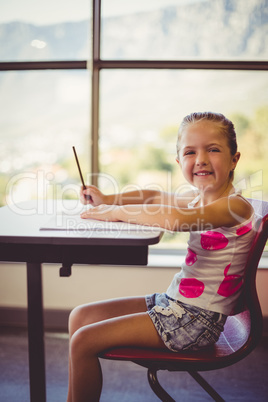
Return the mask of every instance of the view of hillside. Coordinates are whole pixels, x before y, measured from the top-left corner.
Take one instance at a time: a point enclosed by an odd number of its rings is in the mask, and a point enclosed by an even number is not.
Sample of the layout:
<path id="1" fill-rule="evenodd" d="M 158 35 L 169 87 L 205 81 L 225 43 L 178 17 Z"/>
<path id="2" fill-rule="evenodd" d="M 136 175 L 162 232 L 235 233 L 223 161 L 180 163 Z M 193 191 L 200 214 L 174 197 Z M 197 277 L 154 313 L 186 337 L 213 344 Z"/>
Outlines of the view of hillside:
<path id="1" fill-rule="evenodd" d="M 230 59 L 250 59 L 267 60 L 268 56 L 268 0 L 201 0 L 181 2 L 178 0 L 178 5 L 168 6 L 162 9 L 103 18 L 102 25 L 102 58 L 107 59 Z M 78 22 L 68 22 L 42 26 L 15 21 L 10 23 L 0 24 L 0 61 L 51 60 L 82 60 L 90 58 L 90 22 L 86 20 Z M 110 1 L 102 1 L 105 12 L 105 5 Z"/>
<path id="2" fill-rule="evenodd" d="M 223 112 L 237 122 L 240 143 L 244 153 L 237 176 L 240 181 L 264 168 L 265 155 L 261 152 L 267 144 L 268 72 L 245 71 L 157 70 L 150 71 L 120 70 L 106 70 L 101 73 L 100 138 L 100 164 L 102 173 L 113 177 L 120 189 L 129 182 L 141 185 L 159 185 L 166 187 L 170 181 L 166 176 L 172 173 L 173 188 L 181 178 L 174 163 L 176 132 L 182 116 L 194 110 L 213 110 Z M 76 144 L 85 170 L 89 167 L 90 71 L 42 71 L 0 72 L 0 197 L 0 204 L 5 203 L 6 184 L 16 183 L 15 199 L 37 196 L 36 172 L 44 172 L 44 187 L 41 196 L 54 186 L 66 186 L 78 181 L 71 146 Z M 268 0 L 195 0 L 157 10 L 103 18 L 102 39 L 102 57 L 108 59 L 195 59 L 268 60 Z M 69 60 L 85 60 L 90 58 L 90 21 L 85 21 L 45 25 L 15 21 L 0 24 L 0 61 Z M 19 183 L 11 179 L 24 172 L 29 176 L 24 182 L 20 176 Z"/>
<path id="3" fill-rule="evenodd" d="M 267 59 L 268 55 L 268 4 L 266 0 L 201 0 L 197 1 L 188 1 L 169 7 L 149 13 L 143 13 L 104 19 L 102 34 L 102 58 L 107 59 L 220 59 Z"/>

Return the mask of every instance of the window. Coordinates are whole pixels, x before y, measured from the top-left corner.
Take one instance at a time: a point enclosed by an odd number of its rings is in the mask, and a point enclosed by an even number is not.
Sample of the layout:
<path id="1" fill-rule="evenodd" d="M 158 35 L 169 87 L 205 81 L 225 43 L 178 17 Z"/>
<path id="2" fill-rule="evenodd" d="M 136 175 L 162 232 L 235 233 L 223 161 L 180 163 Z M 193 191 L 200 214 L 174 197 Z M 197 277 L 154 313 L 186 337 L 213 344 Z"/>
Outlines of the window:
<path id="1" fill-rule="evenodd" d="M 195 110 L 213 110 L 222 112 L 234 121 L 237 129 L 239 146 L 242 156 L 235 177 L 235 184 L 243 189 L 246 196 L 268 198 L 268 187 L 264 180 L 268 172 L 264 151 L 267 147 L 268 117 L 268 61 L 267 2 L 263 0 L 240 1 L 220 0 L 137 0 L 133 3 L 122 0 L 78 0 L 75 4 L 70 1 L 45 2 L 30 0 L 11 0 L 2 10 L 0 17 L 0 107 L 6 112 L 0 116 L 1 167 L 0 172 L 0 204 L 4 204 L 12 183 L 14 202 L 24 198 L 43 196 L 73 197 L 72 185 L 79 182 L 70 145 L 77 145 L 83 169 L 89 171 L 88 179 L 105 191 L 123 191 L 134 186 L 150 186 L 166 190 L 183 190 L 185 185 L 175 161 L 175 145 L 177 128 L 184 115 Z M 43 194 L 33 178 L 39 175 L 45 177 Z M 93 17 L 93 46 L 91 50 L 91 13 Z M 26 173 L 25 183 L 21 178 L 21 171 Z M 89 70 L 92 66 L 92 78 Z"/>
<path id="2" fill-rule="evenodd" d="M 43 1 L 39 0 L 11 0 L 7 2 L 0 0 L 1 11 L 0 16 L 0 62 L 52 60 L 87 60 L 90 53 L 90 28 L 89 19 L 91 12 L 90 1 L 86 0 L 77 0 L 75 4 L 69 0 L 57 0 L 56 2 L 52 0 Z"/>
<path id="3" fill-rule="evenodd" d="M 263 0 L 243 1 L 221 0 L 184 0 L 136 1 L 131 4 L 123 0 L 102 0 L 101 53 L 101 59 L 124 60 L 256 60 L 267 60 L 267 2 Z"/>
<path id="4" fill-rule="evenodd" d="M 0 109 L 5 110 L 5 114 L 1 114 L 0 133 L 0 168 L 2 185 L 0 191 L 0 197 L 3 204 L 6 196 L 9 203 L 14 203 L 34 198 L 53 198 L 70 197 L 75 195 L 71 185 L 78 177 L 73 161 L 72 145 L 76 146 L 79 151 L 84 165 L 86 164 L 86 151 L 89 147 L 89 112 L 89 96 L 88 92 L 89 84 L 89 76 L 87 70 L 65 71 L 30 71 L 4 72 L 0 73 Z"/>
<path id="5" fill-rule="evenodd" d="M 37 0 L 13 0 L 1 5 L 0 22 L 0 81 L 0 106 L 2 111 L 0 118 L 0 205 L 10 202 L 17 202 L 32 198 L 61 197 L 75 197 L 79 180 L 76 168 L 73 164 L 72 144 L 76 146 L 85 169 L 89 166 L 90 132 L 90 73 L 84 60 L 89 60 L 91 51 L 90 38 L 90 24 L 91 6 L 89 0 L 78 0 L 74 6 L 73 2 L 60 0 L 56 2 L 49 0 L 45 2 Z"/>
<path id="6" fill-rule="evenodd" d="M 263 196 L 268 197 L 268 188 L 263 181 L 267 172 L 264 151 L 267 144 L 268 80 L 267 67 L 268 52 L 266 44 L 268 39 L 266 18 L 268 11 L 266 2 L 257 0 L 245 3 L 225 0 L 153 1 L 127 3 L 122 0 L 103 0 L 101 4 L 100 47 L 95 44 L 95 65 L 96 79 L 100 82 L 99 108 L 93 116 L 98 131 L 95 135 L 95 143 L 99 138 L 98 159 L 96 165 L 102 174 L 116 178 L 117 188 L 122 189 L 128 184 L 143 186 L 155 185 L 166 190 L 174 190 L 178 185 L 185 186 L 174 162 L 175 154 L 176 131 L 183 116 L 195 110 L 209 110 L 220 111 L 233 120 L 237 129 L 239 147 L 243 154 L 236 173 L 236 185 L 242 187 L 247 196 L 259 196 L 262 187 Z M 108 190 L 113 180 L 104 180 Z M 258 144 L 251 139 L 258 138 Z"/>
<path id="7" fill-rule="evenodd" d="M 124 1 L 102 0 L 102 11 L 100 47 L 96 52 L 95 66 L 98 71 L 97 77 L 100 82 L 99 116 L 94 116 L 99 122 L 99 170 L 105 178 L 101 183 L 105 191 L 124 191 L 136 186 L 141 187 L 147 186 L 169 191 L 184 191 L 186 185 L 175 162 L 175 145 L 178 126 L 183 116 L 195 110 L 207 110 L 220 111 L 233 120 L 237 129 L 239 147 L 242 154 L 236 173 L 234 184 L 242 189 L 245 196 L 268 199 L 268 187 L 264 180 L 268 172 L 264 150 L 267 146 L 268 84 L 267 64 L 268 53 L 266 44 L 268 39 L 266 22 L 267 6 L 264 1 L 239 2 L 221 1 L 190 1 L 140 2 L 126 6 Z M 166 243 L 162 241 L 160 246 L 175 247 L 185 247 L 185 233 L 174 236 L 168 235 Z M 258 138 L 259 146 L 251 138 Z"/>
<path id="8" fill-rule="evenodd" d="M 118 187 L 122 188 L 130 183 L 142 186 L 155 185 L 166 191 L 182 190 L 185 185 L 178 166 L 175 162 L 176 152 L 176 138 L 178 126 L 183 117 L 191 111 L 208 110 L 220 111 L 233 120 L 237 128 L 238 145 L 242 155 L 236 171 L 235 182 L 243 186 L 249 196 L 254 189 L 249 187 L 249 183 L 244 183 L 243 179 L 252 175 L 261 170 L 263 177 L 268 174 L 265 151 L 267 146 L 268 112 L 268 73 L 263 71 L 189 70 L 105 70 L 101 71 L 100 102 L 100 171 L 117 179 Z M 253 143 L 252 138 L 258 138 L 258 144 Z M 268 187 L 263 188 L 268 196 Z M 259 182 L 259 186 L 265 186 L 264 182 Z"/>

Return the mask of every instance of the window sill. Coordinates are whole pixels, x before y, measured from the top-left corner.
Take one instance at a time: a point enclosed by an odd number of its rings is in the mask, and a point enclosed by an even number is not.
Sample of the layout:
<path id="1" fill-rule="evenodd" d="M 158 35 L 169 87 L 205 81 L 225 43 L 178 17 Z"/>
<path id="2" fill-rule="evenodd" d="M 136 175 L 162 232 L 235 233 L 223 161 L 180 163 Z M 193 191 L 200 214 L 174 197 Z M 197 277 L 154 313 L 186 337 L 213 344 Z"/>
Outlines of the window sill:
<path id="1" fill-rule="evenodd" d="M 150 250 L 149 248 L 148 262 L 147 266 L 153 268 L 167 268 L 180 270 L 181 265 L 185 258 L 186 251 L 182 250 L 177 251 L 173 249 L 171 250 L 164 250 L 160 249 L 156 250 Z M 258 269 L 268 269 L 268 252 L 265 252 L 262 257 L 260 261 Z M 5 262 L 0 261 L 0 265 L 17 264 L 21 264 L 26 265 L 22 262 Z M 79 265 L 81 264 L 76 264 Z"/>

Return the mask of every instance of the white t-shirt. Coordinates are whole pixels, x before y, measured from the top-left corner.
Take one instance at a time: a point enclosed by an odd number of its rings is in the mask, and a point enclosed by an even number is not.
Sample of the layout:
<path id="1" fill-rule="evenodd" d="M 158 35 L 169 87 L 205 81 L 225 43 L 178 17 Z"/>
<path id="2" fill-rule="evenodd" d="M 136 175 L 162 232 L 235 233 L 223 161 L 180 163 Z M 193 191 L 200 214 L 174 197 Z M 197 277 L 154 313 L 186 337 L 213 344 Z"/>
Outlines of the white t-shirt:
<path id="1" fill-rule="evenodd" d="M 248 253 L 255 234 L 254 226 L 257 216 L 253 213 L 249 219 L 241 224 L 231 227 L 221 227 L 206 231 L 196 231 L 190 232 L 190 237 L 188 243 L 188 251 L 180 272 L 175 275 L 167 291 L 168 296 L 179 301 L 205 309 L 229 315 L 233 312 L 237 300 L 241 292 L 241 288 L 243 284 L 243 275 Z M 193 207 L 198 201 L 199 197 L 193 201 L 189 207 Z"/>

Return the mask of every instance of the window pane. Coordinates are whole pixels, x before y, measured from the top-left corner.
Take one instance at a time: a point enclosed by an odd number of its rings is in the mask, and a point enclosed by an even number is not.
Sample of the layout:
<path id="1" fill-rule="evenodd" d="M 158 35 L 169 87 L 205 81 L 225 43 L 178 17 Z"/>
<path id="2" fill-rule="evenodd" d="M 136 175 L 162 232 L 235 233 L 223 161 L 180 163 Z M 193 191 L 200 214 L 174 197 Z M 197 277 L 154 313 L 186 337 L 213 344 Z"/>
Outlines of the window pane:
<path id="1" fill-rule="evenodd" d="M 107 192 L 124 191 L 136 188 L 151 187 L 165 191 L 174 191 L 181 193 L 188 188 L 175 161 L 176 153 L 176 139 L 178 127 L 183 117 L 191 112 L 209 110 L 223 113 L 235 122 L 238 138 L 238 145 L 242 155 L 236 170 L 234 184 L 243 189 L 243 194 L 250 197 L 268 199 L 268 182 L 263 180 L 268 174 L 267 157 L 266 153 L 268 142 L 268 72 L 229 71 L 173 70 L 124 70 L 106 70 L 101 73 L 100 163 L 103 178 L 100 182 L 103 190 Z"/>
<path id="2" fill-rule="evenodd" d="M 75 3 L 69 0 L 49 0 L 45 1 L 37 0 L 26 0 L 22 2 L 21 0 L 0 0 L 0 61 L 28 61 L 51 60 L 85 60 L 89 59 L 90 51 L 90 25 L 89 23 L 91 6 L 91 0 L 77 0 Z"/>
<path id="3" fill-rule="evenodd" d="M 102 0 L 102 6 L 103 17 L 102 22 L 102 59 L 159 59 L 175 60 L 190 59 L 205 60 L 210 59 L 227 60 L 268 60 L 268 30 L 267 26 L 268 8 L 266 0 L 237 1 L 223 0 L 152 0 L 127 2 L 123 0 Z"/>
<path id="4" fill-rule="evenodd" d="M 74 184 L 78 185 L 80 182 L 72 150 L 73 144 L 77 149 L 85 175 L 88 170 L 89 138 L 89 92 L 90 84 L 88 71 L 57 72 L 53 71 L 45 71 L 43 72 L 5 72 L 0 74 L 0 109 L 6 112 L 0 114 L 0 205 L 4 205 L 7 201 L 6 196 L 9 202 L 17 202 L 34 198 L 71 198 L 76 197 Z"/>

